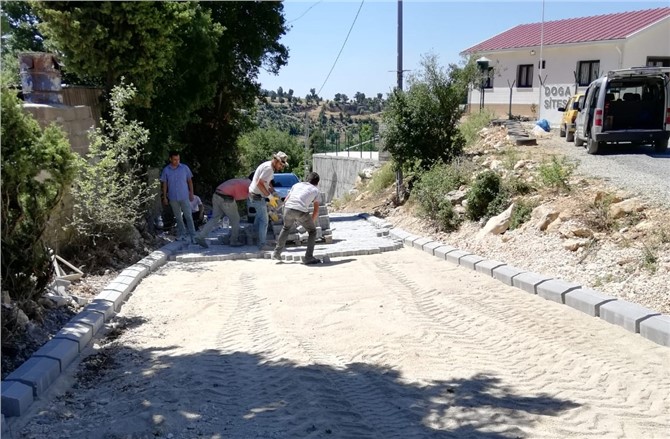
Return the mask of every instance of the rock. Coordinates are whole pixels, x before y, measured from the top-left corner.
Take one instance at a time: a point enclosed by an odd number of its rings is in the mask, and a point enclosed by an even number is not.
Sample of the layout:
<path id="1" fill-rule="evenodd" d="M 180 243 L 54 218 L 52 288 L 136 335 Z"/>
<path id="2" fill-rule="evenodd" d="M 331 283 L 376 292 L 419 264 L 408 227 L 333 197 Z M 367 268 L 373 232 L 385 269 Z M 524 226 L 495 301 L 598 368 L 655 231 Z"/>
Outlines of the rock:
<path id="1" fill-rule="evenodd" d="M 454 190 L 449 192 L 448 192 L 445 197 L 446 199 L 450 201 L 453 206 L 461 204 L 466 198 L 468 193 L 468 191 L 466 190 Z"/>
<path id="2" fill-rule="evenodd" d="M 574 236 L 581 238 L 591 238 L 594 236 L 594 232 L 591 230 L 587 228 L 579 227 L 574 227 L 569 230 L 571 235 Z"/>
<path id="3" fill-rule="evenodd" d="M 487 234 L 502 234 L 509 228 L 510 220 L 513 210 L 515 207 L 515 202 L 504 211 L 500 214 L 496 216 L 491 218 L 482 229 L 478 232 L 477 237 L 479 240 Z"/>
<path id="4" fill-rule="evenodd" d="M 587 245 L 589 241 L 588 240 L 580 239 L 568 239 L 563 243 L 563 247 L 567 250 L 572 251 L 577 251 L 578 249 Z"/>
<path id="5" fill-rule="evenodd" d="M 547 205 L 542 205 L 537 207 L 533 210 L 531 214 L 531 218 L 538 220 L 537 227 L 539 231 L 545 231 L 550 224 L 555 221 L 558 217 L 560 212 Z"/>
<path id="6" fill-rule="evenodd" d="M 620 218 L 628 214 L 644 210 L 644 207 L 640 200 L 636 198 L 632 198 L 616 203 L 612 204 L 609 208 L 609 213 L 611 218 L 616 219 Z"/>

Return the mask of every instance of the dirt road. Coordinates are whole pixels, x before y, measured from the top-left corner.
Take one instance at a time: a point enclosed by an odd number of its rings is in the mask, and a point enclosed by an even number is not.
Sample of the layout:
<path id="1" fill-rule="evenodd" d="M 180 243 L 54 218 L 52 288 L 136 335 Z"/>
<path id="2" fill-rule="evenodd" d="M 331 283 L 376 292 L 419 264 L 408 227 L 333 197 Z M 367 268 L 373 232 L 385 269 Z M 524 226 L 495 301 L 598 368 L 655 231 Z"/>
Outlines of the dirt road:
<path id="1" fill-rule="evenodd" d="M 28 414 L 13 426 L 13 436 L 20 438 L 358 438 L 467 438 L 666 437 L 670 422 L 670 350 L 595 318 L 504 285 L 488 277 L 451 265 L 418 250 L 404 249 L 375 255 L 339 258 L 315 267 L 259 259 L 185 264 L 171 262 L 141 282 L 117 317 L 120 328 L 96 343 L 85 360 L 54 385 L 49 397 L 35 403 Z"/>

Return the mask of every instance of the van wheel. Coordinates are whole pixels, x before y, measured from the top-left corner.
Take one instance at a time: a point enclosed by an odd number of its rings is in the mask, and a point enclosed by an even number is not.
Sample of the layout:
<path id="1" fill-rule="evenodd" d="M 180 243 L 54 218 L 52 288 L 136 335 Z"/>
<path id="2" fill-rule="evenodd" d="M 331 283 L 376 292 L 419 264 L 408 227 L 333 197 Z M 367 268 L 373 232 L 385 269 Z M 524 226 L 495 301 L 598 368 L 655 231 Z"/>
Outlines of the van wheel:
<path id="1" fill-rule="evenodd" d="M 601 144 L 593 139 L 589 138 L 587 142 L 587 146 L 586 149 L 588 154 L 597 154 L 601 146 Z"/>
<path id="2" fill-rule="evenodd" d="M 566 136 L 566 132 L 565 125 L 561 125 L 559 131 L 559 137 L 564 137 Z"/>
<path id="3" fill-rule="evenodd" d="M 583 146 L 584 142 L 584 141 L 575 134 L 574 137 L 574 142 L 575 146 Z"/>
<path id="4" fill-rule="evenodd" d="M 654 145 L 655 147 L 655 152 L 658 153 L 665 153 L 668 147 L 668 139 L 664 139 L 666 140 L 657 140 Z"/>
<path id="5" fill-rule="evenodd" d="M 566 142 L 573 142 L 574 140 L 574 132 L 567 132 L 566 135 Z"/>

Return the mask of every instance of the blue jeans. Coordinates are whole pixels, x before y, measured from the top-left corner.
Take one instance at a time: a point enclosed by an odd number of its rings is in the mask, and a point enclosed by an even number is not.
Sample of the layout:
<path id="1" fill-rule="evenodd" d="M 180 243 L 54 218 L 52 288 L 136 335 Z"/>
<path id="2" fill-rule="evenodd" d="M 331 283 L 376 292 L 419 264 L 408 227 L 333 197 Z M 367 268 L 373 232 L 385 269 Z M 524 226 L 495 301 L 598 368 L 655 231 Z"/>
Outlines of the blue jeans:
<path id="1" fill-rule="evenodd" d="M 186 225 L 188 228 L 188 235 L 192 240 L 196 234 L 193 219 L 191 213 L 191 209 L 189 199 L 184 200 L 170 200 L 169 203 L 175 217 L 177 225 L 177 239 L 185 238 L 187 236 L 184 223 L 184 216 L 186 219 Z"/>
<path id="2" fill-rule="evenodd" d="M 254 230 L 256 231 L 258 238 L 258 242 L 259 248 L 266 244 L 267 231 L 269 222 L 268 215 L 267 206 L 265 198 L 261 198 L 258 200 L 254 200 L 251 196 L 248 201 L 252 207 L 254 207 L 256 211 L 254 221 Z"/>

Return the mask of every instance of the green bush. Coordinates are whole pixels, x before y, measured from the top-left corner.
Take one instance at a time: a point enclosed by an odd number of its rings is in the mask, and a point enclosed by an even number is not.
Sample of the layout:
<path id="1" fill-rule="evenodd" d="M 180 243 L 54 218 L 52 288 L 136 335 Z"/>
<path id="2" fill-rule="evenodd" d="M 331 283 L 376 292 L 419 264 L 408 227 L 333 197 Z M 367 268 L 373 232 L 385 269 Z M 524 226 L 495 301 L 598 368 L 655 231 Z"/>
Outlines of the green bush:
<path id="1" fill-rule="evenodd" d="M 528 202 L 524 200 L 518 200 L 510 218 L 510 224 L 509 229 L 512 230 L 516 229 L 529 220 L 532 212 L 535 207 L 534 203 Z"/>
<path id="2" fill-rule="evenodd" d="M 53 274 L 51 257 L 44 241 L 44 235 L 52 211 L 57 207 L 74 173 L 74 156 L 64 132 L 54 124 L 42 130 L 32 116 L 25 113 L 15 91 L 9 89 L 3 81 L 1 88 L 2 109 L 1 114 L 2 161 L 1 248 L 2 288 L 21 309 L 37 310 L 33 302 L 42 295 Z M 9 333 L 2 330 L 3 340 Z M 38 317 L 31 312 L 27 312 L 29 317 Z"/>
<path id="3" fill-rule="evenodd" d="M 502 179 L 498 174 L 490 170 L 487 170 L 478 175 L 473 184 L 467 198 L 467 205 L 466 212 L 469 219 L 476 221 L 488 215 L 489 213 L 489 206 L 498 198 L 498 201 L 492 206 L 499 206 L 503 203 L 499 197 L 502 187 Z"/>
<path id="4" fill-rule="evenodd" d="M 559 161 L 560 160 L 553 156 L 550 162 L 545 161 L 539 165 L 539 175 L 540 181 L 546 186 L 561 191 L 570 192 L 570 187 L 568 181 L 574 169 L 574 165 L 568 163 L 565 158 Z"/>
<path id="5" fill-rule="evenodd" d="M 468 175 L 466 166 L 464 166 L 462 162 L 456 161 L 451 164 L 439 164 L 434 166 L 426 172 L 420 175 L 413 188 L 412 195 L 419 204 L 421 215 L 436 222 L 441 230 L 453 230 L 457 228 L 460 221 L 450 201 L 445 198 L 447 193 L 458 188 L 462 185 L 468 183 Z"/>
<path id="6" fill-rule="evenodd" d="M 145 216 L 147 204 L 152 197 L 152 189 L 147 182 L 146 170 L 140 165 L 142 147 L 148 140 L 149 132 L 136 121 L 127 121 L 124 105 L 136 95 L 136 90 L 131 84 L 113 87 L 110 100 L 111 114 L 111 122 L 102 120 L 102 125 L 90 137 L 91 143 L 87 159 L 79 157 L 79 170 L 72 189 L 75 200 L 72 224 L 79 237 L 91 244 L 98 238 L 109 241 L 124 240 L 132 230 Z"/>

